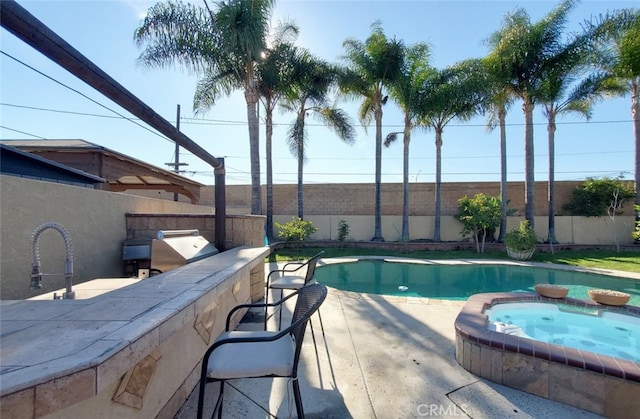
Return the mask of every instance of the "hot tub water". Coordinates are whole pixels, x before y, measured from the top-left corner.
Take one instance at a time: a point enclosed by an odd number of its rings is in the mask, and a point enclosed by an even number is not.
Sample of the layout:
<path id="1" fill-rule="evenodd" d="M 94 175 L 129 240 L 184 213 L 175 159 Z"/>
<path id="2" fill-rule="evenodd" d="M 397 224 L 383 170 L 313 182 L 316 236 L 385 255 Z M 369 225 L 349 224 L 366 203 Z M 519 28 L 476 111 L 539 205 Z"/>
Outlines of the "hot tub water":
<path id="1" fill-rule="evenodd" d="M 500 332 L 578 349 L 633 361 L 640 362 L 640 317 L 633 316 L 604 310 L 587 309 L 560 304 L 519 302 L 494 305 L 484 312 L 488 317 L 487 328 Z"/>

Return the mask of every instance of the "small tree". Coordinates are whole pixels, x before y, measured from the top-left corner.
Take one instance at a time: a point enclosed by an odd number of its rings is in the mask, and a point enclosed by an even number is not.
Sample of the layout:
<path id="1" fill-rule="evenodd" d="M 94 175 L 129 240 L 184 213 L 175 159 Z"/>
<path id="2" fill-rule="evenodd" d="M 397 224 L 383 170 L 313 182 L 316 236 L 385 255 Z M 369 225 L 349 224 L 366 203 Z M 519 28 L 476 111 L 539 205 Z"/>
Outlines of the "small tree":
<path id="1" fill-rule="evenodd" d="M 615 189 L 608 208 L 607 213 L 612 222 L 615 224 L 616 220 L 615 218 L 617 213 L 619 213 L 621 209 L 623 201 L 620 198 L 620 191 L 617 189 Z M 616 250 L 619 254 L 620 250 L 620 241 L 618 237 L 617 232 L 615 228 L 613 228 L 614 240 L 616 246 Z"/>
<path id="2" fill-rule="evenodd" d="M 299 244 L 307 239 L 318 230 L 310 221 L 305 221 L 298 217 L 293 217 L 289 222 L 282 224 L 275 222 L 275 226 L 279 229 L 278 237 L 286 241 L 295 243 L 296 253 L 299 249 Z"/>
<path id="3" fill-rule="evenodd" d="M 347 222 L 343 219 L 341 219 L 338 224 L 338 241 L 339 241 L 341 245 L 340 246 L 341 250 L 344 246 L 344 243 L 348 237 L 350 232 L 350 227 Z"/>
<path id="4" fill-rule="evenodd" d="M 501 220 L 501 199 L 497 197 L 493 197 L 480 193 L 471 198 L 466 195 L 458 200 L 458 213 L 457 217 L 463 224 L 463 231 L 460 233 L 464 236 L 471 235 L 476 245 L 477 253 L 483 253 L 487 236 L 492 236 L 499 225 Z"/>

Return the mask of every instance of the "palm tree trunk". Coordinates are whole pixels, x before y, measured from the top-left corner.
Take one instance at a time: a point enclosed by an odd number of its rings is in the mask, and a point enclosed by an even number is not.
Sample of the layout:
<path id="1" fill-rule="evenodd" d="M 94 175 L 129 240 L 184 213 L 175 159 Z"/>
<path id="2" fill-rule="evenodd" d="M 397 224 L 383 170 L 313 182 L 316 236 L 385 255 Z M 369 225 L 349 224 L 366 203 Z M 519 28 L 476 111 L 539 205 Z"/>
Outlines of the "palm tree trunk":
<path id="1" fill-rule="evenodd" d="M 534 164 L 534 143 L 533 120 L 533 113 L 534 105 L 530 98 L 524 98 L 523 109 L 525 120 L 525 217 L 529 222 L 532 229 L 534 229 L 535 224 L 535 187 Z"/>
<path id="2" fill-rule="evenodd" d="M 442 137 L 443 127 L 436 127 L 435 131 L 436 133 L 436 170 L 435 193 L 435 210 L 434 233 L 434 241 L 439 242 L 441 239 L 441 178 L 441 157 Z"/>
<path id="3" fill-rule="evenodd" d="M 381 171 L 382 149 L 382 115 L 383 115 L 380 102 L 375 112 L 376 131 L 375 160 L 375 212 L 374 216 L 375 222 L 375 229 L 372 241 L 384 241 L 381 230 Z"/>
<path id="4" fill-rule="evenodd" d="M 260 162 L 259 151 L 259 121 L 257 113 L 257 108 L 258 96 L 255 87 L 251 86 L 245 90 L 245 97 L 247 105 L 247 116 L 249 132 L 250 154 L 251 180 L 251 214 L 256 215 L 262 213 L 261 202 Z"/>
<path id="5" fill-rule="evenodd" d="M 297 195 L 298 205 L 298 216 L 300 219 L 304 219 L 303 202 L 303 174 L 304 152 L 304 141 L 303 134 L 297 139 L 298 161 Z M 302 133 L 304 132 L 304 118 L 305 110 L 303 106 L 301 112 L 298 116 L 298 121 L 299 132 Z"/>
<path id="6" fill-rule="evenodd" d="M 410 143 L 411 127 L 409 119 L 407 115 L 405 115 L 405 126 L 403 136 L 403 203 L 402 226 L 402 242 L 409 242 L 409 222 L 408 218 L 409 206 L 409 147 Z"/>
<path id="7" fill-rule="evenodd" d="M 506 112 L 503 106 L 498 112 L 500 135 L 500 147 L 501 169 L 501 180 L 500 184 L 501 196 L 501 213 L 500 230 L 498 238 L 498 242 L 502 242 L 506 233 L 507 223 L 507 207 L 508 203 L 507 188 L 507 160 L 506 127 Z"/>
<path id="8" fill-rule="evenodd" d="M 267 199 L 266 220 L 266 235 L 269 240 L 273 239 L 273 190 L 272 145 L 273 126 L 271 105 L 269 103 L 265 106 L 266 110 L 266 183 L 267 181 L 266 190 Z"/>
<path id="9" fill-rule="evenodd" d="M 548 135 L 549 158 L 548 191 L 548 243 L 553 244 L 557 242 L 555 236 L 555 130 L 556 132 L 555 116 L 552 112 L 549 112 Z"/>

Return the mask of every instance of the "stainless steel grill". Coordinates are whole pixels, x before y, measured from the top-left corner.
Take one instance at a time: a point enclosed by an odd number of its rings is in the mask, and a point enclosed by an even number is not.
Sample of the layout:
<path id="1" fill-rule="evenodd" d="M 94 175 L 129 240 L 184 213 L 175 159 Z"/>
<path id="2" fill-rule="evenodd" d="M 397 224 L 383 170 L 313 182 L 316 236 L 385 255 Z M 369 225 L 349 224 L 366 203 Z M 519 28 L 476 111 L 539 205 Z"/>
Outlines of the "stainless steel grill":
<path id="1" fill-rule="evenodd" d="M 123 247 L 123 259 L 126 263 L 125 270 L 139 277 L 143 277 L 168 271 L 176 268 L 219 253 L 218 249 L 199 234 L 199 230 L 159 230 L 155 239 L 141 238 L 127 240 Z"/>

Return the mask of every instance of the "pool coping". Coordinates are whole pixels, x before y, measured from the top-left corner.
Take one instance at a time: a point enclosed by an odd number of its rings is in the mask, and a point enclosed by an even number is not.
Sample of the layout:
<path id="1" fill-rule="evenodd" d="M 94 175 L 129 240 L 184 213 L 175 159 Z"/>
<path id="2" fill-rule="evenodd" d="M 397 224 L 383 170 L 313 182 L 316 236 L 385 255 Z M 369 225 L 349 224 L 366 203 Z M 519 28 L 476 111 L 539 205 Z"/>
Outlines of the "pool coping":
<path id="1" fill-rule="evenodd" d="M 627 305 L 623 306 L 608 306 L 585 300 L 570 298 L 562 298 L 558 299 L 543 297 L 535 293 L 513 292 L 477 294 L 469 298 L 461 310 L 454 324 L 457 335 L 470 342 L 496 349 L 529 356 L 534 358 L 566 365 L 634 382 L 640 383 L 640 362 L 631 361 L 581 350 L 493 331 L 487 328 L 488 316 L 483 312 L 488 308 L 497 304 L 519 301 L 535 301 L 551 303 L 559 303 L 598 310 L 604 310 L 617 313 L 629 314 L 640 317 L 640 307 Z"/>

